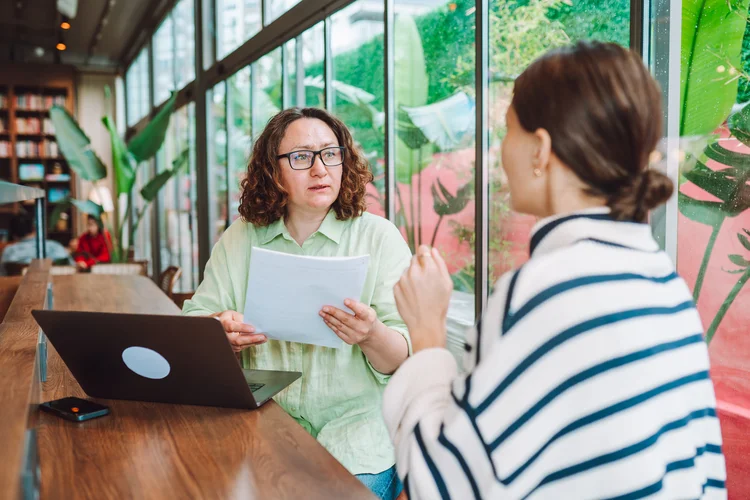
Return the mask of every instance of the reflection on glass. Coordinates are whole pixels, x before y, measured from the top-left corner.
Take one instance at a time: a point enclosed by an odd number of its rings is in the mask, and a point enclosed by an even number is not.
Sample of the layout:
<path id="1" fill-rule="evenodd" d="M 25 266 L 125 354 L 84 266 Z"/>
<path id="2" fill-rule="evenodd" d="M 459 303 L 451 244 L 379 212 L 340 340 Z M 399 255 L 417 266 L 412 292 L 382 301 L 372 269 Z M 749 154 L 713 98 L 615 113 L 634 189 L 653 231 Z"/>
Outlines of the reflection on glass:
<path id="1" fill-rule="evenodd" d="M 285 79 L 283 95 L 283 109 L 291 107 L 302 106 L 297 97 L 304 95 L 303 81 L 297 78 L 297 51 L 299 46 L 296 39 L 291 39 L 283 45 L 284 57 L 284 65 L 283 78 Z"/>
<path id="2" fill-rule="evenodd" d="M 383 3 L 374 4 L 366 0 L 359 0 L 331 17 L 332 23 L 331 33 L 332 65 L 333 72 L 332 81 L 334 95 L 332 112 L 348 126 L 356 143 L 361 147 L 368 160 L 375 179 L 368 187 L 368 211 L 385 216 L 384 201 L 385 182 L 384 177 L 384 50 L 383 32 L 384 28 Z"/>
<path id="3" fill-rule="evenodd" d="M 251 76 L 250 67 L 245 67 L 228 79 L 228 106 L 227 110 L 229 162 L 228 167 L 230 203 L 229 210 L 231 222 L 239 216 L 238 210 L 240 193 L 240 183 L 246 170 L 247 162 L 252 143 L 251 136 L 251 125 L 250 96 Z"/>
<path id="4" fill-rule="evenodd" d="M 281 49 L 276 49 L 253 63 L 252 124 L 253 139 L 257 138 L 264 129 L 269 119 L 279 112 L 282 106 L 281 57 Z"/>
<path id="5" fill-rule="evenodd" d="M 396 179 L 396 221 L 413 253 L 420 244 L 435 246 L 445 256 L 454 284 L 454 289 L 449 316 L 449 341 L 474 322 L 474 194 L 475 124 L 473 47 L 475 27 L 474 2 L 426 2 L 422 0 L 397 0 L 395 5 L 394 50 L 395 54 L 393 79 L 396 113 L 395 175 Z"/>
<path id="6" fill-rule="evenodd" d="M 222 59 L 257 33 L 261 27 L 261 0 L 216 0 L 216 22 L 217 58 Z"/>
<path id="7" fill-rule="evenodd" d="M 170 97 L 170 91 L 174 90 L 174 63 L 173 36 L 173 21 L 171 15 L 166 17 L 154 35 L 153 39 L 154 69 L 154 105 L 159 105 Z"/>
<path id="8" fill-rule="evenodd" d="M 131 126 L 147 115 L 150 108 L 148 54 L 146 49 L 142 49 L 132 63 L 126 73 L 127 101 L 127 125 Z"/>
<path id="9" fill-rule="evenodd" d="M 160 173 L 170 169 L 175 173 L 160 192 L 159 196 L 161 209 L 158 214 L 160 233 L 160 246 L 161 272 L 170 266 L 179 266 L 183 272 L 175 287 L 176 292 L 192 292 L 197 284 L 197 265 L 198 253 L 197 216 L 195 208 L 195 133 L 194 104 L 190 103 L 176 111 L 173 115 L 162 152 L 157 158 L 157 167 Z"/>
<path id="10" fill-rule="evenodd" d="M 514 79 L 535 59 L 550 49 L 581 40 L 595 39 L 614 42 L 627 46 L 629 42 L 629 24 L 630 2 L 626 0 L 608 0 L 604 2 L 594 2 L 590 0 L 574 0 L 570 2 L 553 2 L 542 0 L 532 0 L 521 5 L 501 0 L 491 0 L 489 16 L 489 59 L 490 63 L 489 104 L 490 147 L 489 152 L 489 267 L 488 278 L 490 288 L 503 273 L 527 261 L 530 230 L 537 219 L 512 212 L 500 156 L 500 145 L 505 134 L 505 114 L 510 104 Z"/>
<path id="11" fill-rule="evenodd" d="M 266 13 L 265 24 L 268 25 L 294 6 L 300 2 L 300 0 L 265 0 L 265 5 Z"/>
<path id="12" fill-rule="evenodd" d="M 304 32 L 298 40 L 297 66 L 296 79 L 302 78 L 304 86 L 304 99 L 298 96 L 300 106 L 325 108 L 324 54 L 325 53 L 324 24 L 321 22 Z"/>
<path id="13" fill-rule="evenodd" d="M 226 86 L 226 82 L 220 82 L 210 92 L 207 99 L 209 105 L 207 130 L 208 168 L 211 188 L 209 194 L 210 198 L 209 223 L 212 245 L 217 242 L 227 227 L 228 215 L 227 155 Z"/>
<path id="14" fill-rule="evenodd" d="M 175 7 L 171 15 L 175 26 L 175 70 L 176 88 L 178 89 L 183 87 L 195 78 L 195 34 L 194 11 L 194 0 L 180 0 Z"/>
<path id="15" fill-rule="evenodd" d="M 133 197 L 135 201 L 135 213 L 139 220 L 134 237 L 134 259 L 148 262 L 148 273 L 153 275 L 151 221 L 153 212 L 151 203 L 146 204 L 142 196 L 138 195 Z M 135 187 L 136 191 L 140 191 L 149 181 L 153 176 L 153 160 L 146 164 L 141 164 L 136 172 Z"/>
<path id="16" fill-rule="evenodd" d="M 727 435 L 746 435 L 750 420 L 750 351 L 746 348 L 750 321 L 750 133 L 750 113 L 748 88 L 750 69 L 750 24 L 747 17 L 747 2 L 694 3 L 683 11 L 680 79 L 682 91 L 679 96 L 671 96 L 669 102 L 679 102 L 680 166 L 680 182 L 678 190 L 677 269 L 691 289 L 706 332 L 705 338 L 710 347 L 711 369 L 723 432 Z M 724 452 L 727 466 L 727 488 L 738 498 L 749 498 L 750 484 L 742 479 L 748 450 L 737 441 L 725 440 Z M 673 43 L 659 26 L 652 48 L 657 56 L 653 62 L 657 70 L 665 67 L 663 54 L 671 53 L 669 43 Z M 665 10 L 664 2 L 657 2 L 653 7 L 657 12 Z M 662 77 L 666 71 L 656 71 Z"/>

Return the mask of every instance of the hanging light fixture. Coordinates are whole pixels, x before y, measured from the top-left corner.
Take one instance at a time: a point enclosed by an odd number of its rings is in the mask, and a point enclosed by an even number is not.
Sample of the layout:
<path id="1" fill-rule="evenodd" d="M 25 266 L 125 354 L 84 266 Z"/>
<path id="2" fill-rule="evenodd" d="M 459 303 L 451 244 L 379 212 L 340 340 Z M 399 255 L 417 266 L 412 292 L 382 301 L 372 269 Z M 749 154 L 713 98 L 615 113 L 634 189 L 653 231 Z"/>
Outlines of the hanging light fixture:
<path id="1" fill-rule="evenodd" d="M 62 30 L 69 30 L 71 27 L 71 23 L 70 25 L 69 18 L 65 15 L 63 15 L 62 18 L 60 26 Z"/>

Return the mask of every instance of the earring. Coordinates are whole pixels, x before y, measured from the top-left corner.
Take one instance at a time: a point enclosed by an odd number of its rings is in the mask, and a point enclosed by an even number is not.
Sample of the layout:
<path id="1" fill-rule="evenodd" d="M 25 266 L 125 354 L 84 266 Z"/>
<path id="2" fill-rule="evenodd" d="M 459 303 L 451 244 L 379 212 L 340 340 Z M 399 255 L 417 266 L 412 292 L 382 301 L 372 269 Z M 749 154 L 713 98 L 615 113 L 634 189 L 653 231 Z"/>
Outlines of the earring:
<path id="1" fill-rule="evenodd" d="M 535 168 L 533 171 L 533 172 L 536 177 L 540 177 L 542 176 L 542 172 L 540 168 Z"/>

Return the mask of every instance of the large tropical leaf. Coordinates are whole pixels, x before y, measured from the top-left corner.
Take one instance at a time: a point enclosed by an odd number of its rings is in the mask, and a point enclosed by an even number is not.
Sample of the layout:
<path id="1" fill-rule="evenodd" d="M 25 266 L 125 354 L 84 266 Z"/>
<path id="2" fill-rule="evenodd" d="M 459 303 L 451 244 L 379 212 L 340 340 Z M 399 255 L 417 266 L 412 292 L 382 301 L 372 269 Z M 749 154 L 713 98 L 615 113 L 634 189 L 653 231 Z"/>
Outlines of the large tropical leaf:
<path id="1" fill-rule="evenodd" d="M 744 267 L 750 267 L 750 261 L 745 260 L 741 255 L 733 254 L 729 256 L 730 261 L 736 265 Z"/>
<path id="2" fill-rule="evenodd" d="M 394 94 L 398 117 L 396 125 L 396 154 L 395 162 L 397 183 L 411 184 L 414 175 L 418 174 L 430 163 L 433 149 L 419 129 L 413 125 L 401 107 L 416 107 L 425 105 L 427 101 L 429 83 L 421 38 L 413 18 L 405 14 L 398 14 L 395 21 L 394 66 Z"/>
<path id="3" fill-rule="evenodd" d="M 110 135 L 112 154 L 112 162 L 115 175 L 117 195 L 125 193 L 130 193 L 135 181 L 135 175 L 137 163 L 126 147 L 114 124 L 109 116 L 103 116 L 102 121 Z"/>
<path id="4" fill-rule="evenodd" d="M 750 241 L 747 236 L 750 236 L 750 231 L 746 230 L 748 229 L 742 229 L 745 233 L 745 235 L 741 234 L 743 233 L 738 233 L 737 235 L 740 242 L 745 249 L 750 250 Z"/>
<path id="5" fill-rule="evenodd" d="M 412 123 L 419 128 L 423 135 L 444 151 L 457 148 L 465 144 L 466 138 L 474 136 L 475 122 L 475 109 L 473 100 L 464 92 L 458 92 L 447 98 L 433 104 L 417 107 L 402 106 Z"/>
<path id="6" fill-rule="evenodd" d="M 438 178 L 431 188 L 433 199 L 433 207 L 437 215 L 443 216 L 452 215 L 458 213 L 465 208 L 469 201 L 473 185 L 471 181 L 458 189 L 455 196 L 451 194 Z"/>
<path id="7" fill-rule="evenodd" d="M 720 145 L 717 141 L 705 148 L 704 152 L 707 157 L 724 165 L 746 169 L 750 167 L 750 155 L 728 150 Z"/>
<path id="8" fill-rule="evenodd" d="M 748 0 L 682 0 L 681 80 L 681 116 L 680 135 L 700 135 L 712 132 L 726 119 L 736 98 L 738 84 L 729 82 L 734 78 L 730 73 L 727 63 L 739 68 L 741 46 L 746 23 L 746 15 L 748 8 Z"/>
<path id="9" fill-rule="evenodd" d="M 143 198 L 148 202 L 153 201 L 157 196 L 159 192 L 171 178 L 181 173 L 188 164 L 189 156 L 189 150 L 185 149 L 173 162 L 173 167 L 170 169 L 162 171 L 149 181 L 140 191 Z"/>
<path id="10" fill-rule="evenodd" d="M 159 111 L 155 117 L 129 142 L 127 148 L 131 154 L 135 159 L 136 164 L 143 162 L 152 158 L 161 147 L 165 139 L 170 119 L 174 109 L 177 94 L 173 92 L 170 98 Z"/>
<path id="11" fill-rule="evenodd" d="M 683 174 L 688 180 L 705 191 L 725 202 L 729 201 L 735 192 L 736 185 L 732 178 L 734 175 L 735 168 L 730 168 L 716 171 L 711 169 L 701 162 L 699 160 L 694 167 Z"/>
<path id="12" fill-rule="evenodd" d="M 103 207 L 89 200 L 79 200 L 71 197 L 67 197 L 55 204 L 55 207 L 49 218 L 48 227 L 51 231 L 55 227 L 60 218 L 62 213 L 68 210 L 71 206 L 75 206 L 80 211 L 87 214 L 94 215 L 99 221 L 103 212 Z"/>
<path id="13" fill-rule="evenodd" d="M 105 178 L 107 174 L 105 165 L 91 148 L 91 141 L 71 115 L 63 108 L 59 106 L 53 106 L 50 111 L 50 118 L 55 128 L 56 138 L 60 150 L 72 169 L 81 179 L 93 182 Z"/>
<path id="14" fill-rule="evenodd" d="M 729 117 L 728 122 L 729 128 L 733 136 L 739 140 L 745 145 L 750 147 L 750 105 L 746 104 L 743 108 Z"/>
<path id="15" fill-rule="evenodd" d="M 679 192 L 678 199 L 678 203 L 679 211 L 687 218 L 696 222 L 713 227 L 718 227 L 727 215 L 722 209 L 723 203 L 718 202 L 702 201 L 696 200 L 687 196 Z"/>

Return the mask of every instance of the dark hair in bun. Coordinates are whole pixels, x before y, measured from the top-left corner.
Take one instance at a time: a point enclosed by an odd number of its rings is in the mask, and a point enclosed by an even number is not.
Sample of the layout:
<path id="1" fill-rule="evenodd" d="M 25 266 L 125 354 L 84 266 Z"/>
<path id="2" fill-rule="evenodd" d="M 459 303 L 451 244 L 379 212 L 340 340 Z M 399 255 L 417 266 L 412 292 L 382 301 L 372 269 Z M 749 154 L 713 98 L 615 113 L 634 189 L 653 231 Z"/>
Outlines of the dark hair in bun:
<path id="1" fill-rule="evenodd" d="M 636 53 L 614 44 L 595 42 L 580 42 L 575 45 L 549 52 L 529 66 L 515 81 L 513 105 L 522 127 L 530 132 L 541 128 L 547 130 L 551 137 L 553 151 L 587 186 L 587 193 L 605 198 L 615 219 L 643 222 L 649 211 L 668 200 L 673 193 L 673 183 L 664 175 L 648 168 L 649 156 L 655 149 L 662 132 L 661 90 Z"/>

